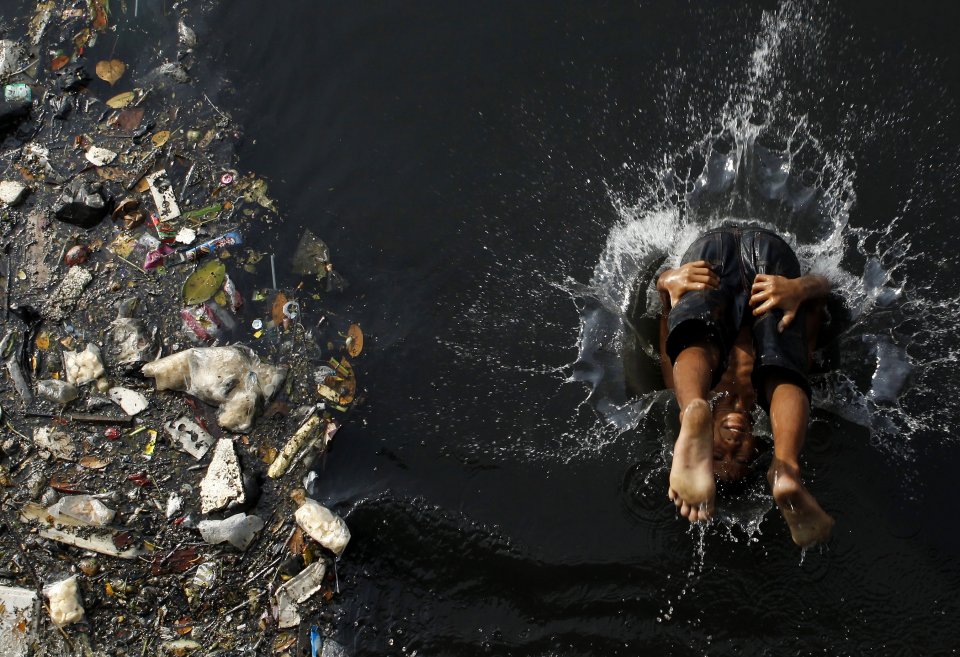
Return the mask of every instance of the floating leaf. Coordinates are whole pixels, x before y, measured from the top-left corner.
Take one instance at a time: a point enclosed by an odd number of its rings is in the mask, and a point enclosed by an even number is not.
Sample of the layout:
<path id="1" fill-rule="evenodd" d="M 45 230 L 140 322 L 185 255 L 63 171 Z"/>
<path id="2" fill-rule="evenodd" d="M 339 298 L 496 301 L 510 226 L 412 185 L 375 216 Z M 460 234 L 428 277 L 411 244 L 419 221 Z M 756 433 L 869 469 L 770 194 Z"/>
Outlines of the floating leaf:
<path id="1" fill-rule="evenodd" d="M 348 330 L 346 341 L 346 346 L 349 356 L 356 358 L 362 351 L 363 347 L 364 337 L 361 328 L 356 324 L 351 324 Z"/>
<path id="2" fill-rule="evenodd" d="M 54 58 L 51 62 L 51 68 L 53 71 L 57 71 L 61 69 L 68 64 L 70 60 L 70 56 L 66 55 L 61 55 Z"/>
<path id="3" fill-rule="evenodd" d="M 275 325 L 280 326 L 283 324 L 284 316 L 283 307 L 288 301 L 283 292 L 278 292 L 272 305 L 271 314 L 272 319 Z"/>
<path id="4" fill-rule="evenodd" d="M 97 30 L 102 30 L 106 28 L 108 24 L 107 14 L 107 10 L 105 6 L 105 0 L 91 0 L 90 4 L 92 15 L 92 26 Z"/>
<path id="5" fill-rule="evenodd" d="M 99 61 L 96 65 L 95 70 L 98 77 L 112 85 L 123 76 L 127 66 L 120 59 L 112 59 Z"/>
<path id="6" fill-rule="evenodd" d="M 171 135 L 171 132 L 167 130 L 156 132 L 151 138 L 151 140 L 156 147 L 160 147 L 164 145 L 169 139 Z"/>
<path id="7" fill-rule="evenodd" d="M 214 259 L 199 268 L 190 275 L 183 284 L 183 300 L 186 305 L 194 305 L 202 303 L 211 298 L 223 284 L 226 276 L 226 267 L 219 259 Z"/>
<path id="8" fill-rule="evenodd" d="M 86 468 L 96 470 L 102 469 L 108 465 L 110 461 L 99 458 L 95 456 L 84 456 L 79 461 L 80 465 Z"/>
<path id="9" fill-rule="evenodd" d="M 125 107 L 133 101 L 135 97 L 135 92 L 131 91 L 127 91 L 116 95 L 105 102 L 110 108 L 119 109 Z"/>
<path id="10" fill-rule="evenodd" d="M 138 128 L 144 115 L 144 108 L 139 108 L 135 107 L 122 110 L 116 117 L 114 121 L 114 125 L 124 131 L 132 131 Z"/>

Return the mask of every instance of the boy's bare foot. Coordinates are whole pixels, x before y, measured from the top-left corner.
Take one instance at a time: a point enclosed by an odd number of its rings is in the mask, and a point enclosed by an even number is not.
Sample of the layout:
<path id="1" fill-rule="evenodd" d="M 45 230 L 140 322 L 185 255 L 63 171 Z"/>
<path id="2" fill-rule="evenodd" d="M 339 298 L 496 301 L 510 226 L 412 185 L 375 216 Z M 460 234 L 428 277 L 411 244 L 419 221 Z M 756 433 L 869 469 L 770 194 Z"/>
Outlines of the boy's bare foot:
<path id="1" fill-rule="evenodd" d="M 679 508 L 681 514 L 692 522 L 707 520 L 712 516 L 716 488 L 712 465 L 713 431 L 713 418 L 708 404 L 703 399 L 691 401 L 685 409 L 681 424 L 681 429 L 674 448 L 673 458 L 669 481 L 669 497 Z"/>
<path id="2" fill-rule="evenodd" d="M 816 500 L 802 484 L 797 467 L 775 459 L 768 472 L 768 479 L 774 499 L 790 529 L 793 542 L 802 547 L 809 547 L 828 540 L 835 522 L 820 506 Z"/>

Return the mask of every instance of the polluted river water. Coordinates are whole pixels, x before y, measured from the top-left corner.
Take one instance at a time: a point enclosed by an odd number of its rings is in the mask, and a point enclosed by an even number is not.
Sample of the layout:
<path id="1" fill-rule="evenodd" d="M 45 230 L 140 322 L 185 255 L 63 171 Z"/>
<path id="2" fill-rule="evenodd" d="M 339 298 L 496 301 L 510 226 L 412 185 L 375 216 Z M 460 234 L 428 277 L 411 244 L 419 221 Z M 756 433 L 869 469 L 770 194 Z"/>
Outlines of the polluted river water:
<path id="1" fill-rule="evenodd" d="M 271 365 L 316 367 L 323 353 L 301 357 L 253 336 L 255 319 L 270 320 L 251 295 L 274 287 L 268 259 L 273 254 L 277 288 L 295 290 L 301 279 L 290 262 L 306 228 L 323 239 L 349 288 L 331 293 L 321 282 L 296 293 L 311 324 L 335 322 L 316 347 L 342 350 L 348 323 L 359 322 L 368 340 L 356 367 L 365 400 L 352 409 L 327 452 L 315 460 L 308 494 L 346 520 L 351 537 L 327 589 L 304 609 L 307 642 L 313 624 L 352 655 L 942 654 L 956 646 L 957 532 L 943 515 L 958 454 L 955 357 L 957 157 L 956 69 L 946 4 L 933 17 L 859 4 L 760 2 L 722 10 L 674 3 L 624 6 L 530 4 L 469 9 L 451 4 L 265 7 L 243 0 L 229 3 L 127 4 L 87 59 L 120 59 L 134 79 L 177 57 L 177 21 L 183 11 L 197 37 L 186 82 L 163 101 L 184 108 L 182 126 L 229 117 L 232 151 L 210 156 L 214 165 L 267 181 L 278 212 L 242 237 L 265 257 L 252 274 L 224 258 L 251 308 L 229 342 L 249 343 Z M 762 222 L 785 234 L 806 267 L 829 276 L 837 292 L 833 326 L 815 371 L 812 419 L 803 461 L 808 486 L 838 522 L 829 544 L 803 553 L 794 546 L 762 483 L 721 500 L 718 520 L 692 529 L 666 500 L 667 469 L 676 423 L 675 403 L 657 387 L 650 328 L 658 310 L 649 285 L 659 267 L 674 263 L 699 231 L 730 218 Z M 92 648 L 111 654 L 157 652 L 185 626 L 139 592 L 149 582 L 136 572 L 120 597 L 103 594 L 105 581 L 76 570 L 86 553 L 26 537 L 56 567 L 56 580 L 77 571 L 83 601 L 106 620 L 92 629 Z M 221 603 L 230 579 L 220 579 L 202 599 L 227 622 L 188 631 L 198 654 L 310 654 L 302 635 L 289 645 L 266 603 Z M 246 561 L 276 538 L 260 538 L 247 551 L 205 545 L 198 529 L 179 530 L 244 586 L 272 592 L 291 572 Z M 293 416 L 255 423 L 249 446 L 235 440 L 242 460 L 256 449 L 256 428 L 274 427 L 277 448 L 299 425 Z M 186 408 L 180 395 L 130 383 L 165 412 Z M 296 502 L 268 497 L 257 503 L 291 522 Z M 292 377 L 302 388 L 290 411 L 317 395 L 313 374 Z M 160 338 L 187 347 L 178 318 L 161 325 Z M 188 476 L 195 506 L 209 455 Z M 94 79 L 89 89 L 102 101 L 123 90 Z M 25 572 L 12 569 L 3 584 L 34 588 Z M 170 167 L 176 193 L 189 170 Z M 27 21 L 37 7 L 22 1 L 17 12 Z M 178 592 L 193 578 L 167 574 Z M 290 485 L 303 484 L 302 462 Z"/>

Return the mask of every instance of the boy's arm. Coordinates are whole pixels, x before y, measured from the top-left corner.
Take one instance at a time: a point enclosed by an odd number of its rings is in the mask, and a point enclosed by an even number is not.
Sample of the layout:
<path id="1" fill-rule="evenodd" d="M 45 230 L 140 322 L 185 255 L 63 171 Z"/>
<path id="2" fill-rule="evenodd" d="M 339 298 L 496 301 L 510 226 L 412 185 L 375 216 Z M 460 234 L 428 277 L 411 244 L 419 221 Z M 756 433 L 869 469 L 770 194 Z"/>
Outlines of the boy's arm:
<path id="1" fill-rule="evenodd" d="M 775 275 L 757 274 L 751 291 L 750 305 L 754 308 L 753 313 L 756 317 L 777 308 L 783 310 L 783 316 L 778 329 L 782 332 L 793 320 L 801 304 L 807 301 L 823 299 L 827 297 L 831 289 L 829 280 L 820 275 L 810 274 L 793 279 Z"/>

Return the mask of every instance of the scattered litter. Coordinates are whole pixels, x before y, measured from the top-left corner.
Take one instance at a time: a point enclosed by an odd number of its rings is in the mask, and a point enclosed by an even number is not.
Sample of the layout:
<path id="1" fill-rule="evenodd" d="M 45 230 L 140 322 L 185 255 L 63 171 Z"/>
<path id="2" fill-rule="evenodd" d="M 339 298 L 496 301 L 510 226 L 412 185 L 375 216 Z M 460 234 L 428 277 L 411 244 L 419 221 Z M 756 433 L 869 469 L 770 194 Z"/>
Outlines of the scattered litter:
<path id="1" fill-rule="evenodd" d="M 241 469 L 232 440 L 224 437 L 217 442 L 206 475 L 200 483 L 201 507 L 201 512 L 205 514 L 222 509 L 233 503 L 241 504 L 246 500 Z"/>
<path id="2" fill-rule="evenodd" d="M 7 385 L 0 387 L 0 419 L 6 427 L 0 448 L 0 506 L 18 511 L 3 522 L 8 545 L 0 592 L 0 657 L 25 657 L 37 649 L 44 654 L 187 654 L 238 649 L 330 657 L 338 601 L 331 556 L 316 540 L 339 555 L 350 536 L 342 520 L 310 501 L 298 512 L 312 531 L 309 535 L 294 522 L 290 491 L 302 482 L 312 494 L 318 487 L 312 464 L 347 417 L 335 415 L 362 401 L 352 363 L 364 343 L 359 327 L 328 306 L 328 293 L 346 288 L 326 243 L 307 230 L 297 245 L 275 243 L 283 218 L 263 176 L 239 169 L 237 147 L 244 129 L 192 80 L 211 75 L 212 63 L 201 61 L 192 24 L 208 7 L 178 2 L 146 23 L 136 20 L 139 2 L 41 0 L 30 7 L 33 16 L 10 16 L 8 35 L 27 28 L 24 36 L 0 40 L 0 138 L 8 144 L 0 191 L 5 246 L 0 268 L 7 311 L 0 349 Z M 55 622 L 80 624 L 65 631 L 42 616 L 42 583 L 47 582 Z M 148 39 L 156 28 L 175 36 L 176 50 Z M 141 44 L 136 67 L 113 56 Z M 291 265 L 300 278 L 284 289 Z"/>
<path id="3" fill-rule="evenodd" d="M 71 385 L 82 386 L 104 376 L 105 372 L 99 349 L 95 344 L 89 342 L 84 350 L 76 352 L 66 351 L 63 355 L 63 359 L 67 380 Z"/>
<path id="4" fill-rule="evenodd" d="M 164 428 L 173 440 L 186 452 L 199 461 L 214 444 L 214 438 L 204 429 L 188 417 L 185 416 L 165 424 Z"/>
<path id="5" fill-rule="evenodd" d="M 92 526 L 106 526 L 112 522 L 116 512 L 108 507 L 91 495 L 82 494 L 62 497 L 59 501 L 47 509 L 48 513 L 55 518 L 66 516 Z"/>
<path id="6" fill-rule="evenodd" d="M 315 540 L 338 556 L 344 551 L 350 539 L 350 533 L 344 520 L 314 500 L 307 498 L 295 513 L 295 518 L 298 525 Z"/>
<path id="7" fill-rule="evenodd" d="M 72 439 L 67 433 L 53 429 L 49 427 L 38 427 L 34 429 L 33 437 L 33 441 L 37 449 L 50 455 L 55 458 L 66 460 L 74 460 L 77 453 L 77 448 Z"/>
<path id="8" fill-rule="evenodd" d="M 210 544 L 216 544 L 227 542 L 242 551 L 246 550 L 257 534 L 264 526 L 263 520 L 253 514 L 249 516 L 244 513 L 239 513 L 222 520 L 205 520 L 198 523 L 197 527 L 204 541 Z"/>
<path id="9" fill-rule="evenodd" d="M 242 345 L 227 347 L 193 348 L 144 365 L 142 371 L 145 376 L 155 378 L 157 390 L 175 390 L 184 391 L 208 403 L 220 405 L 218 422 L 223 428 L 236 431 L 245 431 L 250 428 L 258 408 L 272 397 L 285 378 L 286 370 L 262 363 L 250 348 Z"/>
<path id="10" fill-rule="evenodd" d="M 60 380 L 52 379 L 37 382 L 37 394 L 43 399 L 58 404 L 64 405 L 76 399 L 79 395 L 79 391 L 77 387 L 71 383 Z"/>
<path id="11" fill-rule="evenodd" d="M 111 400 L 122 408 L 125 413 L 130 416 L 134 416 L 146 409 L 149 405 L 147 398 L 142 394 L 136 391 L 126 388 L 120 387 L 114 387 L 109 389 L 108 394 Z"/>
<path id="12" fill-rule="evenodd" d="M 36 635 L 39 603 L 36 592 L 21 588 L 4 586 L 0 586 L 0 657 L 27 657 Z"/>
<path id="13" fill-rule="evenodd" d="M 48 599 L 51 619 L 56 625 L 63 626 L 78 622 L 84 618 L 84 610 L 76 575 L 66 579 L 44 587 L 43 592 Z"/>
<path id="14" fill-rule="evenodd" d="M 16 206 L 24 200 L 29 192 L 29 188 L 21 183 L 14 181 L 2 181 L 0 184 L 0 201 L 9 206 Z"/>

